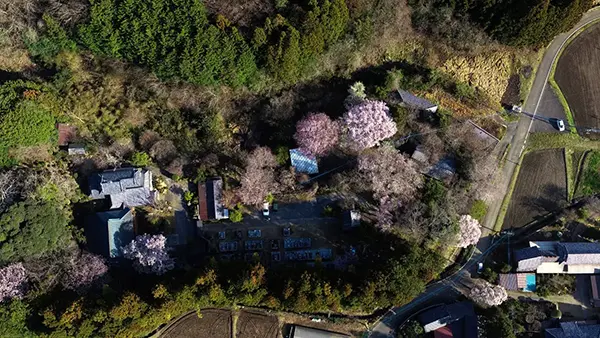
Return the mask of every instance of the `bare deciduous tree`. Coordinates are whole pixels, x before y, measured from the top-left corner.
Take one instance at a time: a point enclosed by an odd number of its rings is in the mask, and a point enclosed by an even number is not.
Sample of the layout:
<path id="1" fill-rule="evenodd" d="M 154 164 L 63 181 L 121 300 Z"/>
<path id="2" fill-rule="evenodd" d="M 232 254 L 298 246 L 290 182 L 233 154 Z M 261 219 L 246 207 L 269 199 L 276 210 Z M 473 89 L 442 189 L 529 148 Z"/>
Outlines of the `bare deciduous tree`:
<path id="1" fill-rule="evenodd" d="M 359 156 L 358 163 L 358 168 L 363 178 L 369 185 L 376 199 L 380 199 L 386 197 L 393 197 L 402 202 L 412 201 L 416 196 L 418 190 L 422 185 L 422 175 L 418 172 L 414 161 L 401 154 L 392 147 L 380 147 L 380 148 L 365 152 Z"/>
<path id="2" fill-rule="evenodd" d="M 246 167 L 241 179 L 241 186 L 237 191 L 237 195 L 244 204 L 251 205 L 260 206 L 269 192 L 273 189 L 275 184 L 274 169 L 277 164 L 275 157 L 268 148 L 262 147 L 258 147 L 250 154 L 246 160 Z"/>

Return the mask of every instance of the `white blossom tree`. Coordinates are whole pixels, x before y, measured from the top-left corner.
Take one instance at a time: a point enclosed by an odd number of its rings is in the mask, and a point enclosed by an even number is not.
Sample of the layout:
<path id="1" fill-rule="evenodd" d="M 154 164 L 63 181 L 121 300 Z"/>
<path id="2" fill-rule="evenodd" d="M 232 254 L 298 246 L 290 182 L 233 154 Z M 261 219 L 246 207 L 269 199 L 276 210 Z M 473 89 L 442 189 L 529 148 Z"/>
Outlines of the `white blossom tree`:
<path id="1" fill-rule="evenodd" d="M 469 215 L 462 215 L 459 221 L 459 226 L 458 241 L 457 246 L 463 248 L 467 247 L 467 246 L 476 244 L 479 240 L 482 234 L 481 227 L 478 220 Z"/>
<path id="2" fill-rule="evenodd" d="M 162 235 L 151 235 L 145 234 L 136 237 L 132 242 L 122 248 L 125 259 L 126 258 L 134 261 L 134 266 L 139 272 L 146 273 L 151 273 L 160 275 L 174 268 L 174 263 L 173 259 L 169 257 L 166 247 L 166 238 Z"/>
<path id="3" fill-rule="evenodd" d="M 482 280 L 478 280 L 471 289 L 469 293 L 469 297 L 475 302 L 481 305 L 486 306 L 496 306 L 500 305 L 507 300 L 508 296 L 505 288 L 499 285 L 495 285 L 491 284 L 486 281 Z"/>
<path id="4" fill-rule="evenodd" d="M 350 108 L 343 116 L 343 123 L 346 129 L 349 143 L 351 147 L 358 151 L 376 146 L 383 140 L 392 136 L 396 133 L 397 128 L 395 123 L 390 115 L 389 109 L 385 103 L 381 101 L 364 100 L 365 101 Z"/>
<path id="5" fill-rule="evenodd" d="M 25 294 L 27 283 L 27 273 L 22 263 L 17 263 L 5 267 L 0 270 L 0 302 L 10 299 L 15 298 L 22 298 Z"/>

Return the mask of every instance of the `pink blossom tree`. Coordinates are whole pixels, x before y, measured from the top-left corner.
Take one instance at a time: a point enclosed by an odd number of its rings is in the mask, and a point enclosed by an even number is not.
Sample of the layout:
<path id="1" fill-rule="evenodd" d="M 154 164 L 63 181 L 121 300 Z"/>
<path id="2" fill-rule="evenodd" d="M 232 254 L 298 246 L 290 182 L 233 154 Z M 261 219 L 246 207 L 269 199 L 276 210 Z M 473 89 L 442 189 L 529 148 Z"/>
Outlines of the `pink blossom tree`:
<path id="1" fill-rule="evenodd" d="M 474 284 L 469 293 L 469 297 L 475 302 L 481 305 L 489 307 L 490 306 L 496 306 L 500 305 L 507 300 L 508 296 L 505 288 L 499 285 L 494 285 L 487 282 L 488 281 L 480 280 Z"/>
<path id="2" fill-rule="evenodd" d="M 364 152 L 358 157 L 358 169 L 364 181 L 369 183 L 369 187 L 374 193 L 375 199 L 379 199 L 392 197 L 402 202 L 406 202 L 414 199 L 419 189 L 422 185 L 422 176 L 418 171 L 415 163 L 392 147 L 386 146 Z"/>
<path id="3" fill-rule="evenodd" d="M 459 247 L 464 248 L 470 245 L 475 245 L 479 240 L 482 234 L 480 225 L 478 220 L 475 219 L 469 215 L 462 215 L 459 221 L 459 230 L 458 237 L 459 237 L 457 245 Z"/>
<path id="4" fill-rule="evenodd" d="M 122 248 L 125 259 L 126 258 L 134 261 L 134 266 L 139 272 L 146 273 L 152 273 L 160 275 L 174 268 L 174 260 L 168 256 L 166 245 L 166 238 L 162 235 L 151 235 L 145 234 L 136 237 L 132 242 Z"/>
<path id="5" fill-rule="evenodd" d="M 27 273 L 22 263 L 17 263 L 5 267 L 0 270 L 0 302 L 13 298 L 22 298 L 25 294 L 27 283 Z"/>
<path id="6" fill-rule="evenodd" d="M 245 171 L 242 175 L 241 180 L 241 187 L 237 190 L 237 194 L 243 204 L 260 206 L 270 191 L 274 188 L 275 182 L 274 168 L 278 165 L 275 157 L 268 148 L 263 147 L 259 147 L 252 152 L 247 158 Z"/>
<path id="7" fill-rule="evenodd" d="M 315 156 L 320 156 L 324 155 L 334 148 L 338 141 L 340 128 L 337 122 L 331 120 L 325 113 L 319 113 L 315 114 L 310 114 L 298 122 L 296 128 L 296 132 L 294 138 L 301 149 Z"/>
<path id="8" fill-rule="evenodd" d="M 67 263 L 65 276 L 64 274 L 61 282 L 64 288 L 79 291 L 83 291 L 97 281 L 108 272 L 108 268 L 103 257 L 86 252 L 84 252 L 80 255 L 73 256 Z"/>
<path id="9" fill-rule="evenodd" d="M 343 123 L 346 129 L 348 139 L 351 147 L 358 151 L 378 145 L 383 140 L 392 136 L 396 133 L 397 129 L 396 125 L 390 115 L 389 109 L 385 103 L 380 101 L 365 100 L 365 101 L 350 108 L 343 116 Z"/>

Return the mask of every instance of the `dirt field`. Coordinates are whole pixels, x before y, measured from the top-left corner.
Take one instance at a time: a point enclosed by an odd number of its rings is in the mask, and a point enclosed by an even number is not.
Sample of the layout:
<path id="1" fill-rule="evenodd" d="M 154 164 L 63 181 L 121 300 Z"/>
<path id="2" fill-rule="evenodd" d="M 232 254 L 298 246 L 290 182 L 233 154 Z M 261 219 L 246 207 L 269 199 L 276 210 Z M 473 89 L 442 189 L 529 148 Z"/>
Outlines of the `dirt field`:
<path id="1" fill-rule="evenodd" d="M 177 323 L 170 327 L 161 334 L 160 338 L 195 338 L 200 337 L 223 338 L 230 338 L 232 333 L 232 319 L 231 312 L 226 310 L 207 309 L 201 311 L 202 318 L 198 318 L 197 313 L 192 313 L 180 319 Z"/>
<path id="2" fill-rule="evenodd" d="M 558 62 L 555 75 L 555 79 L 564 94 L 571 109 L 577 126 L 581 127 L 596 128 L 600 128 L 600 81 L 598 81 L 600 74 L 600 48 L 598 48 L 600 40 L 600 24 L 596 24 L 582 33 L 566 48 Z M 600 134 L 595 134 L 596 138 L 600 138 Z"/>
<path id="3" fill-rule="evenodd" d="M 526 155 L 523 161 L 509 207 L 504 223 L 503 228 L 520 227 L 535 219 L 538 216 L 560 208 L 566 205 L 567 194 L 566 189 L 566 174 L 563 149 L 552 149 L 533 152 Z"/>
<path id="4" fill-rule="evenodd" d="M 278 338 L 279 323 L 277 317 L 254 312 L 242 311 L 239 315 L 236 326 L 236 338 Z"/>

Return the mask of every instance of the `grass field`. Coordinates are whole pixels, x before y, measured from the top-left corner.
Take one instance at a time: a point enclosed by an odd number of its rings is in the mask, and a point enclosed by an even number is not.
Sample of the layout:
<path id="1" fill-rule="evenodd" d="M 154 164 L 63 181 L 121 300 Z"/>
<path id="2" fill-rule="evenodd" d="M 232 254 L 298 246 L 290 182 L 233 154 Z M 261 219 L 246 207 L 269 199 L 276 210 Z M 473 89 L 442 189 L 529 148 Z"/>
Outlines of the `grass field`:
<path id="1" fill-rule="evenodd" d="M 514 189 L 503 224 L 503 228 L 520 227 L 532 221 L 537 217 L 545 214 L 551 211 L 564 207 L 567 203 L 567 194 L 566 173 L 564 153 L 563 149 L 551 149 L 547 150 L 541 150 L 527 153 L 523 159 Z"/>
<path id="2" fill-rule="evenodd" d="M 600 76 L 600 49 L 596 47 L 600 38 L 600 24 L 595 24 L 583 32 L 575 39 L 570 44 L 563 52 L 556 66 L 554 78 L 571 110 L 575 123 L 578 127 L 593 128 L 600 128 L 600 81 L 597 80 Z M 600 134 L 591 134 L 588 136 L 596 139 L 600 138 Z"/>
<path id="3" fill-rule="evenodd" d="M 582 170 L 580 178 L 577 189 L 576 196 L 588 196 L 594 194 L 600 193 L 600 151 L 591 151 L 586 157 Z"/>

